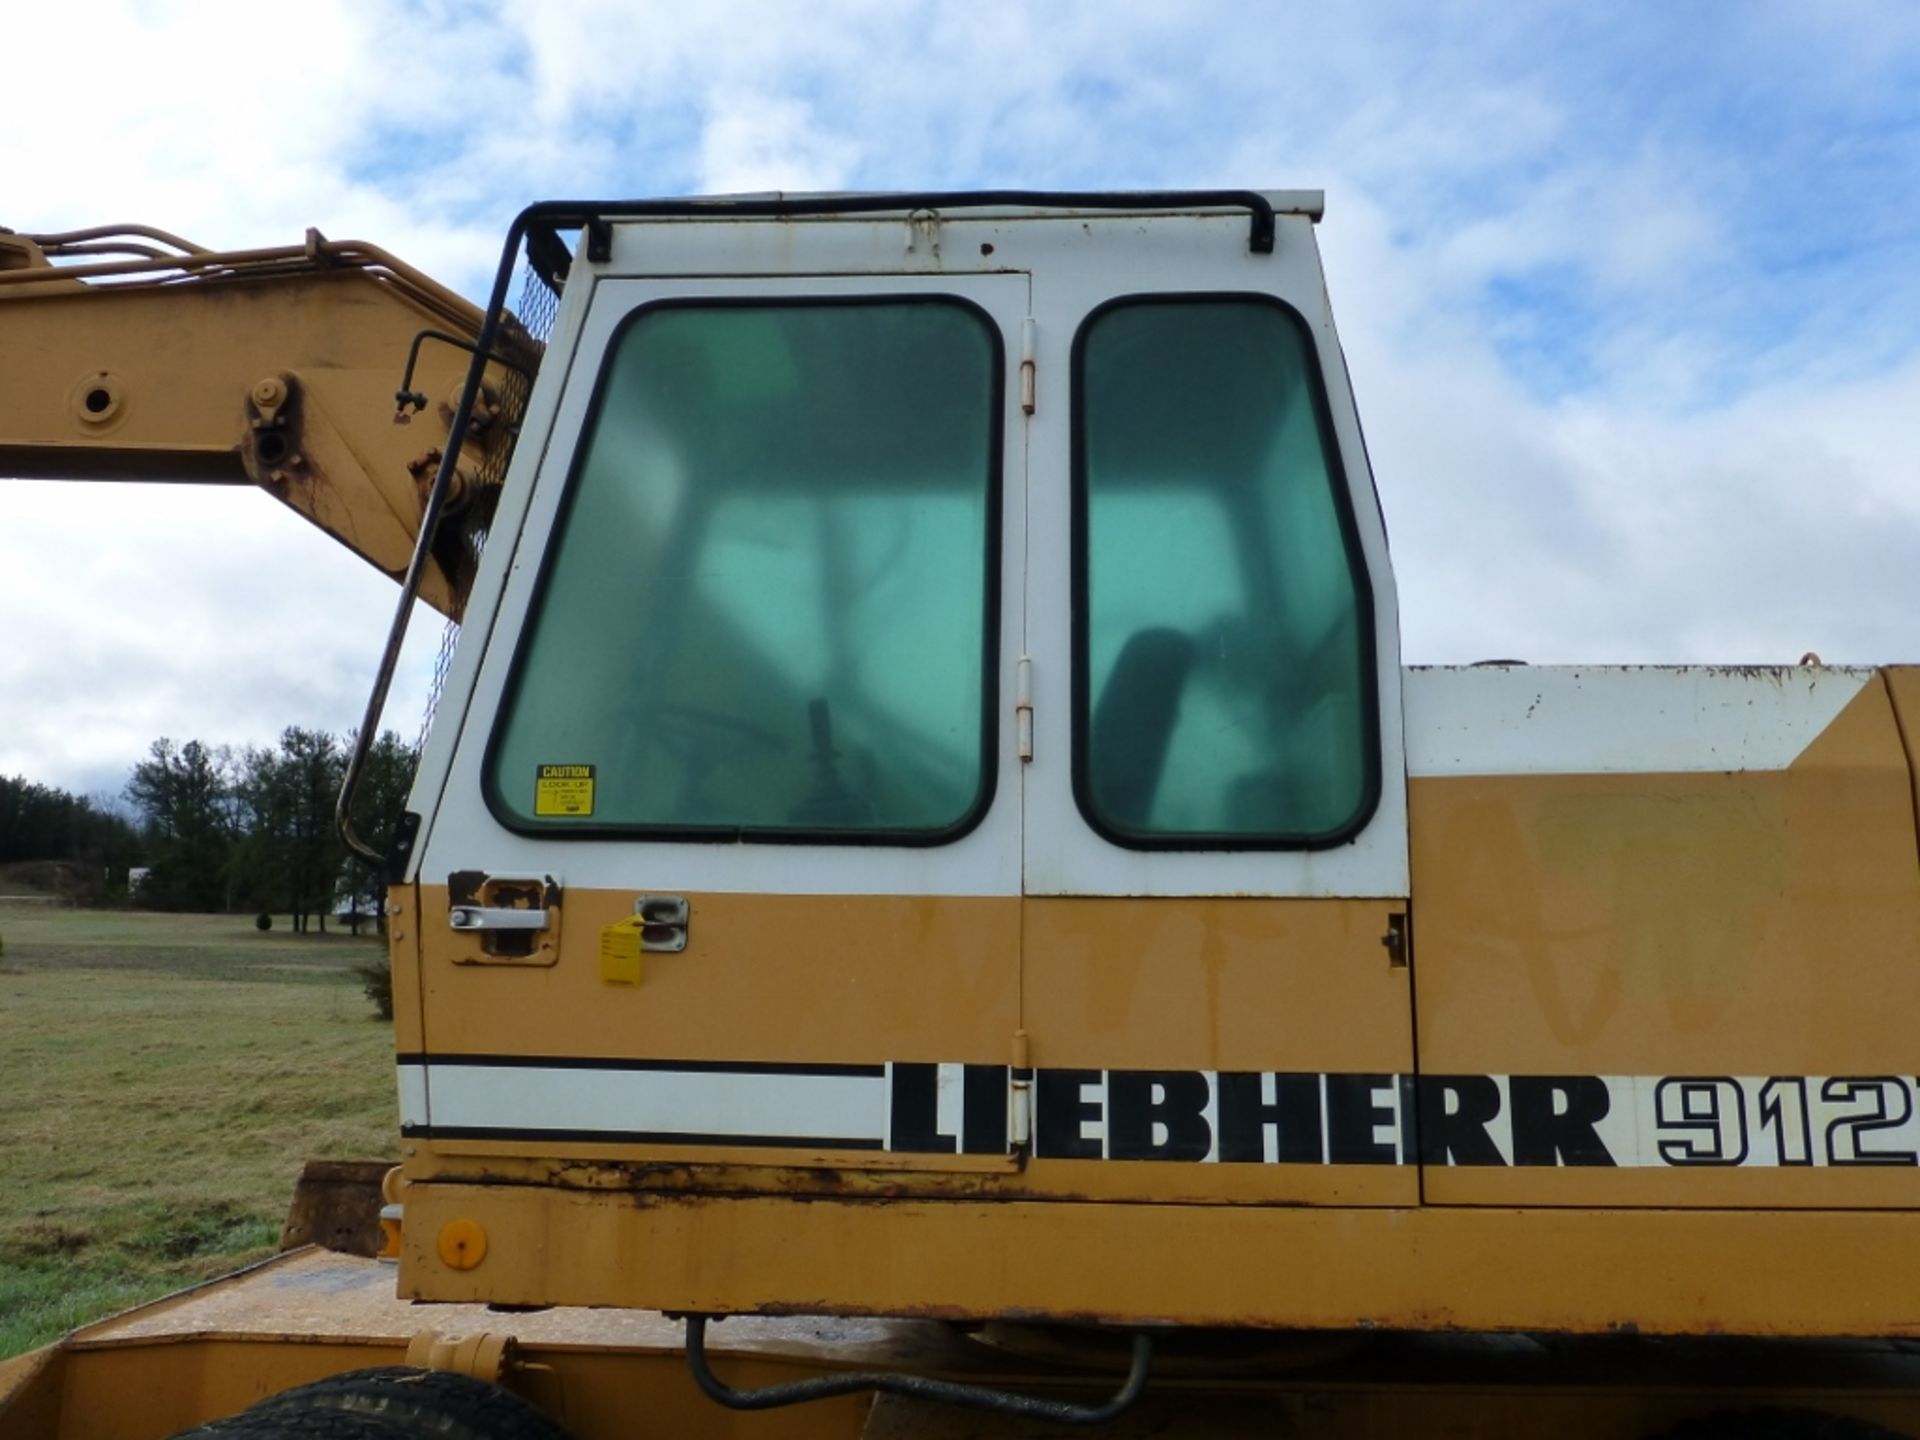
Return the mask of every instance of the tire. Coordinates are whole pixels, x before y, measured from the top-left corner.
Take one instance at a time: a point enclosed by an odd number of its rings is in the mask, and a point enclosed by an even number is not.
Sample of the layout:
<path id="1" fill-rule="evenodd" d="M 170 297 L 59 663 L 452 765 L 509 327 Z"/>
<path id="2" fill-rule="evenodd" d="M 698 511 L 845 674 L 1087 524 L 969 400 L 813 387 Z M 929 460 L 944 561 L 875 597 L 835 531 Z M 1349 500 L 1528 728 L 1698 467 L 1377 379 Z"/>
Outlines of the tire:
<path id="1" fill-rule="evenodd" d="M 569 1440 L 565 1431 L 541 1409 L 502 1387 L 451 1372 L 396 1366 L 345 1373 L 268 1397 L 238 1416 L 185 1432 L 174 1440 L 368 1440 Z"/>
<path id="2" fill-rule="evenodd" d="M 1716 1412 L 1682 1422 L 1651 1440 L 1911 1440 L 1906 1435 L 1860 1419 L 1807 1409 L 1760 1408 L 1749 1410 Z"/>

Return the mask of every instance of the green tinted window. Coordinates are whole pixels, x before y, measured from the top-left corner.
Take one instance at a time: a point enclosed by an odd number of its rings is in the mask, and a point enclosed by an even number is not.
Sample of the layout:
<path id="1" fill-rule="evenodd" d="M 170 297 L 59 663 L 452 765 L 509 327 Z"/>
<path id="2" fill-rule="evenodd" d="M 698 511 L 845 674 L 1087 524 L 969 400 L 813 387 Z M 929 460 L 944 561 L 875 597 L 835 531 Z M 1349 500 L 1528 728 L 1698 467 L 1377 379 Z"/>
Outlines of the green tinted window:
<path id="1" fill-rule="evenodd" d="M 998 485 L 999 355 L 997 333 L 980 313 L 955 301 L 652 307 L 630 320 L 612 350 L 493 744 L 488 776 L 495 809 L 517 826 L 652 828 L 701 834 L 937 839 L 969 823 L 985 800 L 993 756 L 986 725 Z M 579 782 L 541 787 L 542 766 L 593 766 L 591 810 L 581 810 Z"/>
<path id="2" fill-rule="evenodd" d="M 1293 313 L 1265 300 L 1235 299 L 1126 302 L 1096 313 L 1078 341 L 1076 468 L 1076 790 L 1090 821 L 1121 843 L 1241 846 L 1326 844 L 1346 838 L 1369 814 L 1378 788 L 1369 603 L 1321 410 L 1308 335 Z"/>

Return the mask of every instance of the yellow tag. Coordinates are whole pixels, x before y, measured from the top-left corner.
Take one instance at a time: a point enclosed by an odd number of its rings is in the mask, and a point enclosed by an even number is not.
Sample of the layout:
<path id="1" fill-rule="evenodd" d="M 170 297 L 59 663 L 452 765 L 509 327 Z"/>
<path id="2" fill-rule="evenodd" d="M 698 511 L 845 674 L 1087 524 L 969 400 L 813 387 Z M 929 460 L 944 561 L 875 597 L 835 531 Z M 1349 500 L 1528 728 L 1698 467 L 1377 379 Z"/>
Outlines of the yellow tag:
<path id="1" fill-rule="evenodd" d="M 594 810 L 595 766 L 580 764 L 540 765 L 536 784 L 534 813 L 539 816 L 591 816 Z"/>
<path id="2" fill-rule="evenodd" d="M 645 921 L 639 914 L 601 927 L 599 948 L 601 977 L 604 983 L 636 985 L 642 982 L 642 939 Z"/>

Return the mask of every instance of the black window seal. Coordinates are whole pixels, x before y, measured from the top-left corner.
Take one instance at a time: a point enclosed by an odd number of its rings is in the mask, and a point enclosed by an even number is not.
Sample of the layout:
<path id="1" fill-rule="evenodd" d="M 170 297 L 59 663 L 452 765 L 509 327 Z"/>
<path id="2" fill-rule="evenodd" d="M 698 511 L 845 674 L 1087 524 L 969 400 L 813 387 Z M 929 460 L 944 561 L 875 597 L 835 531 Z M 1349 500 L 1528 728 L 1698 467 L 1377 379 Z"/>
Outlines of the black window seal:
<path id="1" fill-rule="evenodd" d="M 1118 847 L 1142 851 L 1324 851 L 1352 843 L 1372 821 L 1381 803 L 1384 770 L 1374 584 L 1354 513 L 1352 482 L 1334 424 L 1312 328 L 1298 309 L 1277 295 L 1255 291 L 1169 291 L 1133 293 L 1110 298 L 1089 311 L 1076 329 L 1071 355 L 1070 574 L 1072 791 L 1080 815 L 1096 834 Z M 1346 823 L 1326 831 L 1284 833 L 1207 832 L 1141 833 L 1113 825 L 1100 814 L 1092 793 L 1089 765 L 1090 695 L 1087 432 L 1085 400 L 1085 350 L 1099 320 L 1119 309 L 1182 304 L 1257 304 L 1279 311 L 1300 334 L 1307 391 L 1311 400 L 1350 573 L 1354 576 L 1361 647 L 1361 689 L 1366 767 L 1359 804 Z"/>
<path id="2" fill-rule="evenodd" d="M 484 801 L 494 820 L 511 833 L 537 839 L 759 844 L 823 846 L 931 848 L 953 843 L 976 829 L 992 808 L 999 786 L 1000 635 L 1003 579 L 1002 544 L 1007 392 L 1005 341 L 999 323 L 985 307 L 965 296 L 934 291 L 879 292 L 855 295 L 671 296 L 644 302 L 622 316 L 608 340 L 568 466 L 563 491 L 552 522 L 482 758 L 481 788 Z M 992 350 L 990 389 L 982 662 L 980 782 L 973 803 L 952 824 L 936 829 L 877 827 L 858 830 L 792 827 L 543 822 L 525 816 L 505 799 L 498 784 L 498 751 L 518 697 L 526 657 L 578 491 L 587 438 L 596 431 L 615 358 L 625 335 L 646 316 L 663 310 L 773 308 L 866 308 L 900 305 L 942 305 L 968 312 L 983 326 Z"/>

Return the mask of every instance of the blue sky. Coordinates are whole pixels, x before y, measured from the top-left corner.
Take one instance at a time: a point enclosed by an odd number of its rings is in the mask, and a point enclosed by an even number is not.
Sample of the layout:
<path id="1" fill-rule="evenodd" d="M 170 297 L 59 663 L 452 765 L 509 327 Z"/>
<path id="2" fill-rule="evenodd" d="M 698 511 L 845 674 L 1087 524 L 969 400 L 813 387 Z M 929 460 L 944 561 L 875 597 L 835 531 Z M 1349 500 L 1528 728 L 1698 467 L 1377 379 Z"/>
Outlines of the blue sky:
<path id="1" fill-rule="evenodd" d="M 1812 649 L 1833 660 L 1920 659 L 1920 84 L 1920 9 L 1896 3 L 1618 5 L 993 4 L 960 8 L 896 0 L 744 1 L 691 7 L 617 0 L 549 0 L 538 7 L 320 0 L 284 17 L 231 1 L 102 0 L 81 53 L 66 22 L 36 12 L 0 60 L 0 93 L 49 124 L 0 135 L 0 223 L 27 230 L 135 218 L 217 245 L 287 242 L 308 225 L 382 244 L 472 293 L 485 286 L 508 218 L 534 197 L 783 188 L 1307 186 L 1329 192 L 1321 242 L 1391 530 L 1409 660 L 1789 661 Z M 109 502 L 146 545 L 103 534 L 72 487 L 0 483 L 0 616 L 36 615 L 38 638 L 0 662 L 0 770 L 104 789 L 154 734 L 257 743 L 285 723 L 352 724 L 390 601 L 384 583 L 257 496 L 130 496 Z M 47 557 L 85 555 L 84 585 Z"/>

